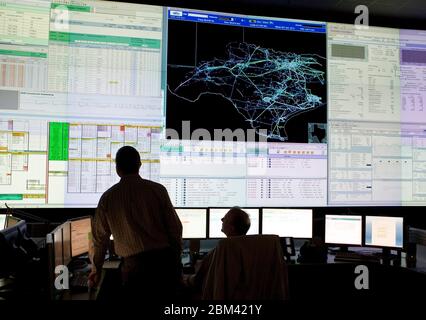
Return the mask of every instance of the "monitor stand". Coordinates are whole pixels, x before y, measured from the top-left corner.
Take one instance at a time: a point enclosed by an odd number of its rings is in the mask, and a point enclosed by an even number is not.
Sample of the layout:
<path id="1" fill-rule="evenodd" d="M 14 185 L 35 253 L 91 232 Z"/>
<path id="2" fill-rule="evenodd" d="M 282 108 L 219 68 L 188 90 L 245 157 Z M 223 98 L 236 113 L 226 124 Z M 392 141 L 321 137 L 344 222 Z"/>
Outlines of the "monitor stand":
<path id="1" fill-rule="evenodd" d="M 382 248 L 382 254 L 383 264 L 386 265 L 390 265 L 390 262 L 392 258 L 391 257 L 391 253 L 389 248 Z"/>
<path id="2" fill-rule="evenodd" d="M 397 250 L 397 254 L 396 255 L 392 255 L 391 253 L 391 249 L 387 248 L 382 248 L 382 254 L 383 264 L 386 265 L 390 265 L 392 260 L 394 266 L 401 266 L 401 251 L 399 250 Z"/>
<path id="3" fill-rule="evenodd" d="M 195 265 L 196 260 L 199 258 L 200 246 L 200 240 L 198 239 L 194 239 L 190 240 L 189 248 L 190 254 L 190 261 L 191 265 Z"/>

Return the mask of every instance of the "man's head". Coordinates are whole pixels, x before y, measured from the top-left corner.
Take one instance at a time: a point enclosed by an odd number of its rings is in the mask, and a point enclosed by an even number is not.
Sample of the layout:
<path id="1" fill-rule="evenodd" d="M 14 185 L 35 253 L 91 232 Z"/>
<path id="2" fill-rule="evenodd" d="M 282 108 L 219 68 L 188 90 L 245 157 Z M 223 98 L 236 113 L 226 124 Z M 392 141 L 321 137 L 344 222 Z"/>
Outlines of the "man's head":
<path id="1" fill-rule="evenodd" d="M 222 231 L 227 237 L 234 236 L 238 236 L 245 235 L 248 231 L 250 227 L 250 219 L 247 213 L 238 207 L 232 207 L 222 219 Z"/>
<path id="2" fill-rule="evenodd" d="M 125 175 L 138 174 L 141 165 L 141 161 L 139 153 L 136 149 L 130 146 L 124 146 L 117 151 L 115 160 L 116 164 L 116 168 L 117 174 L 121 177 Z"/>

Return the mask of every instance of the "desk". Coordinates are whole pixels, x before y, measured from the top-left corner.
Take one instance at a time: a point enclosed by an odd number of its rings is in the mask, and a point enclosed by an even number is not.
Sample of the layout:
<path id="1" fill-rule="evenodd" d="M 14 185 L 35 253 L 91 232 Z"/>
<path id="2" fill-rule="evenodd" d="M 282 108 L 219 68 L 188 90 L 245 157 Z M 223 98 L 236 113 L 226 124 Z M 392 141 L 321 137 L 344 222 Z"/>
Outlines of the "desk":
<path id="1" fill-rule="evenodd" d="M 108 300 L 113 299 L 114 292 L 117 293 L 118 286 L 120 286 L 121 282 L 120 265 L 121 261 L 105 261 L 103 267 L 99 284 L 97 290 L 91 290 L 91 292 L 73 292 L 72 289 L 65 291 L 62 297 L 62 300 Z"/>
<path id="2" fill-rule="evenodd" d="M 401 262 L 401 266 L 386 265 L 361 261 L 347 262 L 334 262 L 334 256 L 329 254 L 327 263 L 316 263 L 306 264 L 292 263 L 288 264 L 290 294 L 291 300 L 303 300 L 307 298 L 313 298 L 319 300 L 326 300 L 330 301 L 351 298 L 363 299 L 380 298 L 403 299 L 418 298 L 418 293 L 423 292 L 426 285 L 426 274 L 421 265 L 416 268 L 407 268 L 404 257 Z M 355 273 L 355 268 L 359 265 L 365 265 L 368 269 L 368 290 L 358 290 L 355 286 L 355 280 L 360 275 Z"/>
<path id="3" fill-rule="evenodd" d="M 426 259 L 422 259 L 426 256 L 426 249 L 423 253 L 421 250 L 417 252 L 417 268 L 407 268 L 406 265 L 404 255 L 402 255 L 401 266 L 385 265 L 376 263 L 356 261 L 354 262 L 335 262 L 333 254 L 328 254 L 327 263 L 288 263 L 289 285 L 290 299 L 293 301 L 322 300 L 330 302 L 350 298 L 367 299 L 388 297 L 394 299 L 396 298 L 405 299 L 413 297 L 418 298 L 418 292 L 423 292 L 426 287 Z M 359 265 L 366 265 L 368 269 L 369 290 L 358 290 L 355 286 L 355 280 L 360 275 L 355 273 L 355 268 Z M 348 248 L 355 251 L 360 250 L 368 250 L 365 248 Z"/>

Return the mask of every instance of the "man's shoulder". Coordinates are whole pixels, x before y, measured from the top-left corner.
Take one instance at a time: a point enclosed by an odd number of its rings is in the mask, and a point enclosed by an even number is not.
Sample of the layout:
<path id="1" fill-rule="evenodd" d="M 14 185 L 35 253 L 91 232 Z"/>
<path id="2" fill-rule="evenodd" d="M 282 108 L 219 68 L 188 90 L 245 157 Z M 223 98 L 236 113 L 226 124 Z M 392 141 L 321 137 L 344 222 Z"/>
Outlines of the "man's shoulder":
<path id="1" fill-rule="evenodd" d="M 146 179 L 141 178 L 136 181 L 136 186 L 135 181 L 131 182 L 133 187 L 135 187 L 142 192 L 144 191 L 150 190 L 155 193 L 160 194 L 168 193 L 166 189 L 162 184 Z M 128 186 L 127 187 L 127 182 L 120 181 L 105 191 L 101 197 L 100 201 L 106 201 L 112 197 L 113 199 L 115 194 L 122 194 L 123 190 L 127 190 Z"/>
<path id="2" fill-rule="evenodd" d="M 150 188 L 156 191 L 161 192 L 165 192 L 166 190 L 166 188 L 161 184 L 154 181 L 145 179 L 141 179 L 141 183 Z"/>
<path id="3" fill-rule="evenodd" d="M 102 195 L 100 199 L 100 201 L 105 201 L 109 196 L 115 192 L 119 187 L 118 188 L 119 183 L 117 183 L 115 184 L 105 191 Z"/>

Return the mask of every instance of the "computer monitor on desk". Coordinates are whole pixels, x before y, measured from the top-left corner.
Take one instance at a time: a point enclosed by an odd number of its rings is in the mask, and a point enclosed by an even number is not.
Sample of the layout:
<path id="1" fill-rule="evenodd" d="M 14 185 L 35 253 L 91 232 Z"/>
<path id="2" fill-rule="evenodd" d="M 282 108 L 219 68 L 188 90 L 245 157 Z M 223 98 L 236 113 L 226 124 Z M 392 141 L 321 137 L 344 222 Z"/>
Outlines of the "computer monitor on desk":
<path id="1" fill-rule="evenodd" d="M 77 219 L 70 220 L 71 228 L 71 256 L 74 257 L 84 254 L 88 253 L 89 249 L 89 234 L 91 231 L 91 217 L 85 217 Z"/>
<path id="2" fill-rule="evenodd" d="M 185 239 L 205 239 L 207 234 L 207 209 L 203 208 L 175 208 L 176 212 L 182 224 L 183 229 L 182 236 Z"/>
<path id="3" fill-rule="evenodd" d="M 312 238 L 313 226 L 313 209 L 290 209 L 268 208 L 262 208 L 262 234 L 275 234 L 281 237 L 285 237 L 307 239 Z"/>
<path id="4" fill-rule="evenodd" d="M 403 248 L 404 241 L 403 240 L 403 217 L 371 216 L 366 216 L 365 225 L 365 245 L 369 246 L 391 248 Z"/>
<path id="5" fill-rule="evenodd" d="M 224 238 L 227 236 L 221 231 L 222 227 L 222 222 L 221 220 L 231 208 L 209 208 L 209 238 Z M 251 224 L 249 229 L 246 235 L 252 235 L 259 234 L 259 220 L 260 210 L 257 208 L 240 208 L 244 211 L 249 215 Z"/>
<path id="6" fill-rule="evenodd" d="M 340 245 L 347 246 L 362 246 L 362 216 L 352 215 L 325 215 L 325 243 L 330 244 Z"/>

